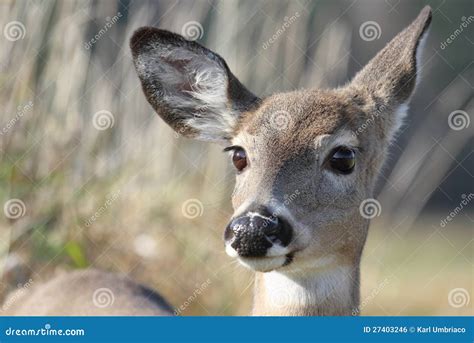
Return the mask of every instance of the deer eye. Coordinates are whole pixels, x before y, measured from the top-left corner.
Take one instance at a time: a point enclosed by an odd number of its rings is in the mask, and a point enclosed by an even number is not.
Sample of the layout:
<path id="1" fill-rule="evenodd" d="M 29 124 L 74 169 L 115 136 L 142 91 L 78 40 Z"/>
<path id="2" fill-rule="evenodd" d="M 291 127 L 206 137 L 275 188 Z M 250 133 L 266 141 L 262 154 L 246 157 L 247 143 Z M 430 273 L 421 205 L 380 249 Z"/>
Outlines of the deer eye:
<path id="1" fill-rule="evenodd" d="M 332 169 L 342 174 L 348 174 L 352 172 L 355 166 L 355 154 L 354 150 L 346 147 L 338 147 L 334 149 L 329 159 L 329 164 Z"/>
<path id="2" fill-rule="evenodd" d="M 244 149 L 240 147 L 234 147 L 232 154 L 232 161 L 235 167 L 238 171 L 241 171 L 246 168 L 246 167 L 248 163 L 246 153 Z"/>

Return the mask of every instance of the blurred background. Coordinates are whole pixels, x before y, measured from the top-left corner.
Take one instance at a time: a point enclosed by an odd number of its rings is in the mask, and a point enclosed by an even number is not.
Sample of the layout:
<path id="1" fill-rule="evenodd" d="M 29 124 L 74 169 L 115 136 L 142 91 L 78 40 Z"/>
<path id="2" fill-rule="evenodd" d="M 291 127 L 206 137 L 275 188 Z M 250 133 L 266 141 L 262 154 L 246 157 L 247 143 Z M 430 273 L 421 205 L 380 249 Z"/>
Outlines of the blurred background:
<path id="1" fill-rule="evenodd" d="M 434 18 L 423 56 L 422 79 L 411 103 L 409 115 L 380 178 L 376 196 L 382 205 L 380 215 L 373 219 L 362 263 L 361 313 L 367 315 L 473 315 L 473 235 L 474 171 L 473 74 L 474 14 L 472 0 L 436 1 L 302 1 L 264 1 L 256 0 L 226 1 L 82 1 L 1 0 L 0 7 L 0 173 L 0 301 L 9 291 L 28 287 L 68 270 L 93 267 L 123 273 L 160 291 L 182 315 L 244 315 L 250 312 L 253 275 L 224 254 L 222 232 L 231 214 L 230 200 L 235 174 L 222 148 L 179 138 L 157 116 L 146 101 L 133 68 L 127 41 L 136 28 L 147 25 L 173 30 L 199 42 L 222 55 L 238 78 L 259 96 L 306 87 L 333 87 L 345 84 L 386 43 L 413 20 L 426 3 L 432 6 Z"/>

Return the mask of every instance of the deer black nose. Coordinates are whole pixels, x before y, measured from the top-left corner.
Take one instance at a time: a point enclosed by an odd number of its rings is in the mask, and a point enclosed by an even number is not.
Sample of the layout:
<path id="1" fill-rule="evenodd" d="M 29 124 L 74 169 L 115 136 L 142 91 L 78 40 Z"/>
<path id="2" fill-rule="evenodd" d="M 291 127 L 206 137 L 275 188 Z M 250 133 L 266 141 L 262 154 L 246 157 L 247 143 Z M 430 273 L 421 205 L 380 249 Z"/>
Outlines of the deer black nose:
<path id="1" fill-rule="evenodd" d="M 266 255 L 268 249 L 275 245 L 285 247 L 290 243 L 292 236 L 292 231 L 291 227 L 287 221 L 275 215 L 273 215 L 265 208 L 260 208 L 255 211 L 250 211 L 241 216 L 234 218 L 226 228 L 224 237 L 226 242 L 237 252 L 239 256 L 246 257 L 262 257 Z"/>

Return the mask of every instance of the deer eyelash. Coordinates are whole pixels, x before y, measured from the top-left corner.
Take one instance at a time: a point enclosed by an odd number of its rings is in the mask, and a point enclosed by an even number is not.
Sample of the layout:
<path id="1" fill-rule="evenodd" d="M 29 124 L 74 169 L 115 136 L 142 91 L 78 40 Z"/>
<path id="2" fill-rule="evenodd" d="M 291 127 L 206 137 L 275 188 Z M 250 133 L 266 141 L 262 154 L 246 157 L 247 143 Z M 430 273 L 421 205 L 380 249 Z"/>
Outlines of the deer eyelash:
<path id="1" fill-rule="evenodd" d="M 223 152 L 227 152 L 235 150 L 241 147 L 237 146 L 238 145 L 232 145 L 234 146 L 230 146 L 223 149 Z"/>

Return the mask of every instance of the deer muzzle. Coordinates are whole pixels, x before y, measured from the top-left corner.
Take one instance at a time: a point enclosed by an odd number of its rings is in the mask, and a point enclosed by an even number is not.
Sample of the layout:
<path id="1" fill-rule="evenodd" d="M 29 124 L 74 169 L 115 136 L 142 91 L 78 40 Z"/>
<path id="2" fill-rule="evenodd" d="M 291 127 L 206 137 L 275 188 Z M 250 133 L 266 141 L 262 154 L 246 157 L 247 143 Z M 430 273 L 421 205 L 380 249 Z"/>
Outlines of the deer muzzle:
<path id="1" fill-rule="evenodd" d="M 293 235 L 293 231 L 290 225 L 285 219 L 272 214 L 266 207 L 261 207 L 254 210 L 250 210 L 240 216 L 233 219 L 227 227 L 225 231 L 224 237 L 226 244 L 232 248 L 236 252 L 239 257 L 251 258 L 266 257 L 278 255 L 278 251 L 284 251 L 284 249 L 290 242 Z"/>

